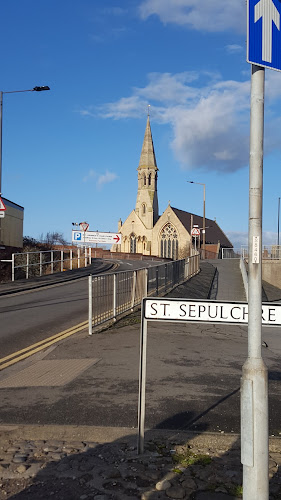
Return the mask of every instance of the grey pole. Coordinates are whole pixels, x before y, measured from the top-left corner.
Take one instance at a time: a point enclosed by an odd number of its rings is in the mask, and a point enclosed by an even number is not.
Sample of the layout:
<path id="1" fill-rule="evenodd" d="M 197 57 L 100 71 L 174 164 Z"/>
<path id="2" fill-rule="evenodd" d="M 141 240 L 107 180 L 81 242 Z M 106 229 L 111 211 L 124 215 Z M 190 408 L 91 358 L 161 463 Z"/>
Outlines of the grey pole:
<path id="1" fill-rule="evenodd" d="M 252 64 L 251 91 L 250 149 L 249 217 L 249 260 L 248 264 L 249 274 L 248 316 L 248 357 L 242 369 L 241 392 L 241 461 L 243 465 L 243 500 L 268 500 L 269 496 L 268 447 L 268 376 L 267 369 L 262 359 L 261 347 L 262 342 L 262 210 L 263 168 L 264 87 L 264 68 Z"/>
<path id="2" fill-rule="evenodd" d="M 278 256 L 280 255 L 279 248 L 279 229 L 280 213 L 280 196 L 278 199 L 278 214 L 277 231 L 277 243 L 278 247 L 277 252 L 278 252 Z"/>

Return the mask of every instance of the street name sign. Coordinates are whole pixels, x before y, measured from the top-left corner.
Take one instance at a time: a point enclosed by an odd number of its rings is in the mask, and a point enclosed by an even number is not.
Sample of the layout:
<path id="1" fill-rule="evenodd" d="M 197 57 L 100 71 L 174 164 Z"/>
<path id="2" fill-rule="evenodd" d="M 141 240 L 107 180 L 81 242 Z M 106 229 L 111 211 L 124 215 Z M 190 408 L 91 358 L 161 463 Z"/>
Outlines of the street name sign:
<path id="1" fill-rule="evenodd" d="M 77 231 L 73 230 L 72 233 L 72 241 L 79 243 L 90 243 L 113 244 L 121 244 L 122 236 L 120 233 L 101 232 L 97 231 L 96 232 L 90 231 L 85 232 L 81 231 Z"/>
<path id="2" fill-rule="evenodd" d="M 248 324 L 248 303 L 244 302 L 231 302 L 205 301 L 181 299 L 146 298 L 143 305 L 144 313 L 144 319 L 149 320 L 195 322 L 221 323 L 236 324 Z M 281 304 L 269 303 L 262 303 L 262 322 L 264 326 L 281 326 Z"/>
<path id="3" fill-rule="evenodd" d="M 247 13 L 247 61 L 250 63 L 269 68 L 281 71 L 281 42 L 280 19 L 281 4 L 279 0 L 248 0 Z"/>

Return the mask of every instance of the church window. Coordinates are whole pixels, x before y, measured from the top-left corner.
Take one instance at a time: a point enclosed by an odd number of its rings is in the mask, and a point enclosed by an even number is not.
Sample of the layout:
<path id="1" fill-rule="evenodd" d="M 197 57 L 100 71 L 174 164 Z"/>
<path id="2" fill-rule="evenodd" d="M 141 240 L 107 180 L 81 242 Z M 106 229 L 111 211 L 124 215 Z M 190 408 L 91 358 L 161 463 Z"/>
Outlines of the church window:
<path id="1" fill-rule="evenodd" d="M 152 177 L 151 172 L 148 177 L 148 185 L 151 185 L 151 179 Z"/>
<path id="2" fill-rule="evenodd" d="M 130 253 L 136 253 L 136 236 L 135 234 L 131 234 L 130 239 Z"/>
<path id="3" fill-rule="evenodd" d="M 142 215 L 145 215 L 146 213 L 146 206 L 144 203 L 142 206 Z"/>
<path id="4" fill-rule="evenodd" d="M 146 183 L 146 176 L 144 173 L 143 180 L 143 184 L 145 187 Z"/>
<path id="5" fill-rule="evenodd" d="M 173 225 L 171 223 L 167 223 L 162 230 L 160 236 L 160 247 L 161 257 L 167 258 L 171 258 L 175 260 L 179 259 L 178 258 L 178 237 L 177 232 Z"/>

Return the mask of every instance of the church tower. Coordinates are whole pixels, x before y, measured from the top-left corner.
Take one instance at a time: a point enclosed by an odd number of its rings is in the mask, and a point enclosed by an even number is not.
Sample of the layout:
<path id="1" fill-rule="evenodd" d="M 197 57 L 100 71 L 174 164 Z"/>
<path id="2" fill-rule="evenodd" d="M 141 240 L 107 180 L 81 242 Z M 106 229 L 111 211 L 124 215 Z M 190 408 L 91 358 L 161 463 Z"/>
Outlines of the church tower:
<path id="1" fill-rule="evenodd" d="M 135 211 L 144 224 L 147 229 L 152 229 L 159 217 L 157 187 L 157 174 L 158 170 L 155 155 L 152 137 L 150 125 L 149 115 L 148 115 L 144 139 L 139 163 L 138 170 L 138 190 Z"/>

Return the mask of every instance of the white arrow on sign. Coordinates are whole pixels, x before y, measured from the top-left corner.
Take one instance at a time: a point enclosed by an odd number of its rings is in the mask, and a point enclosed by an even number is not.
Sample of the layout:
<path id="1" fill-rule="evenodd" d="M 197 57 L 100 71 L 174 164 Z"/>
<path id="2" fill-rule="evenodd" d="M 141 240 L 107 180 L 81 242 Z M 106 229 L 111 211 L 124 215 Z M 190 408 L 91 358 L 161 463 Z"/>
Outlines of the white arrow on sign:
<path id="1" fill-rule="evenodd" d="M 268 62 L 272 63 L 272 21 L 278 30 L 280 30 L 280 15 L 272 0 L 260 0 L 255 6 L 255 22 L 262 18 L 262 60 Z"/>

